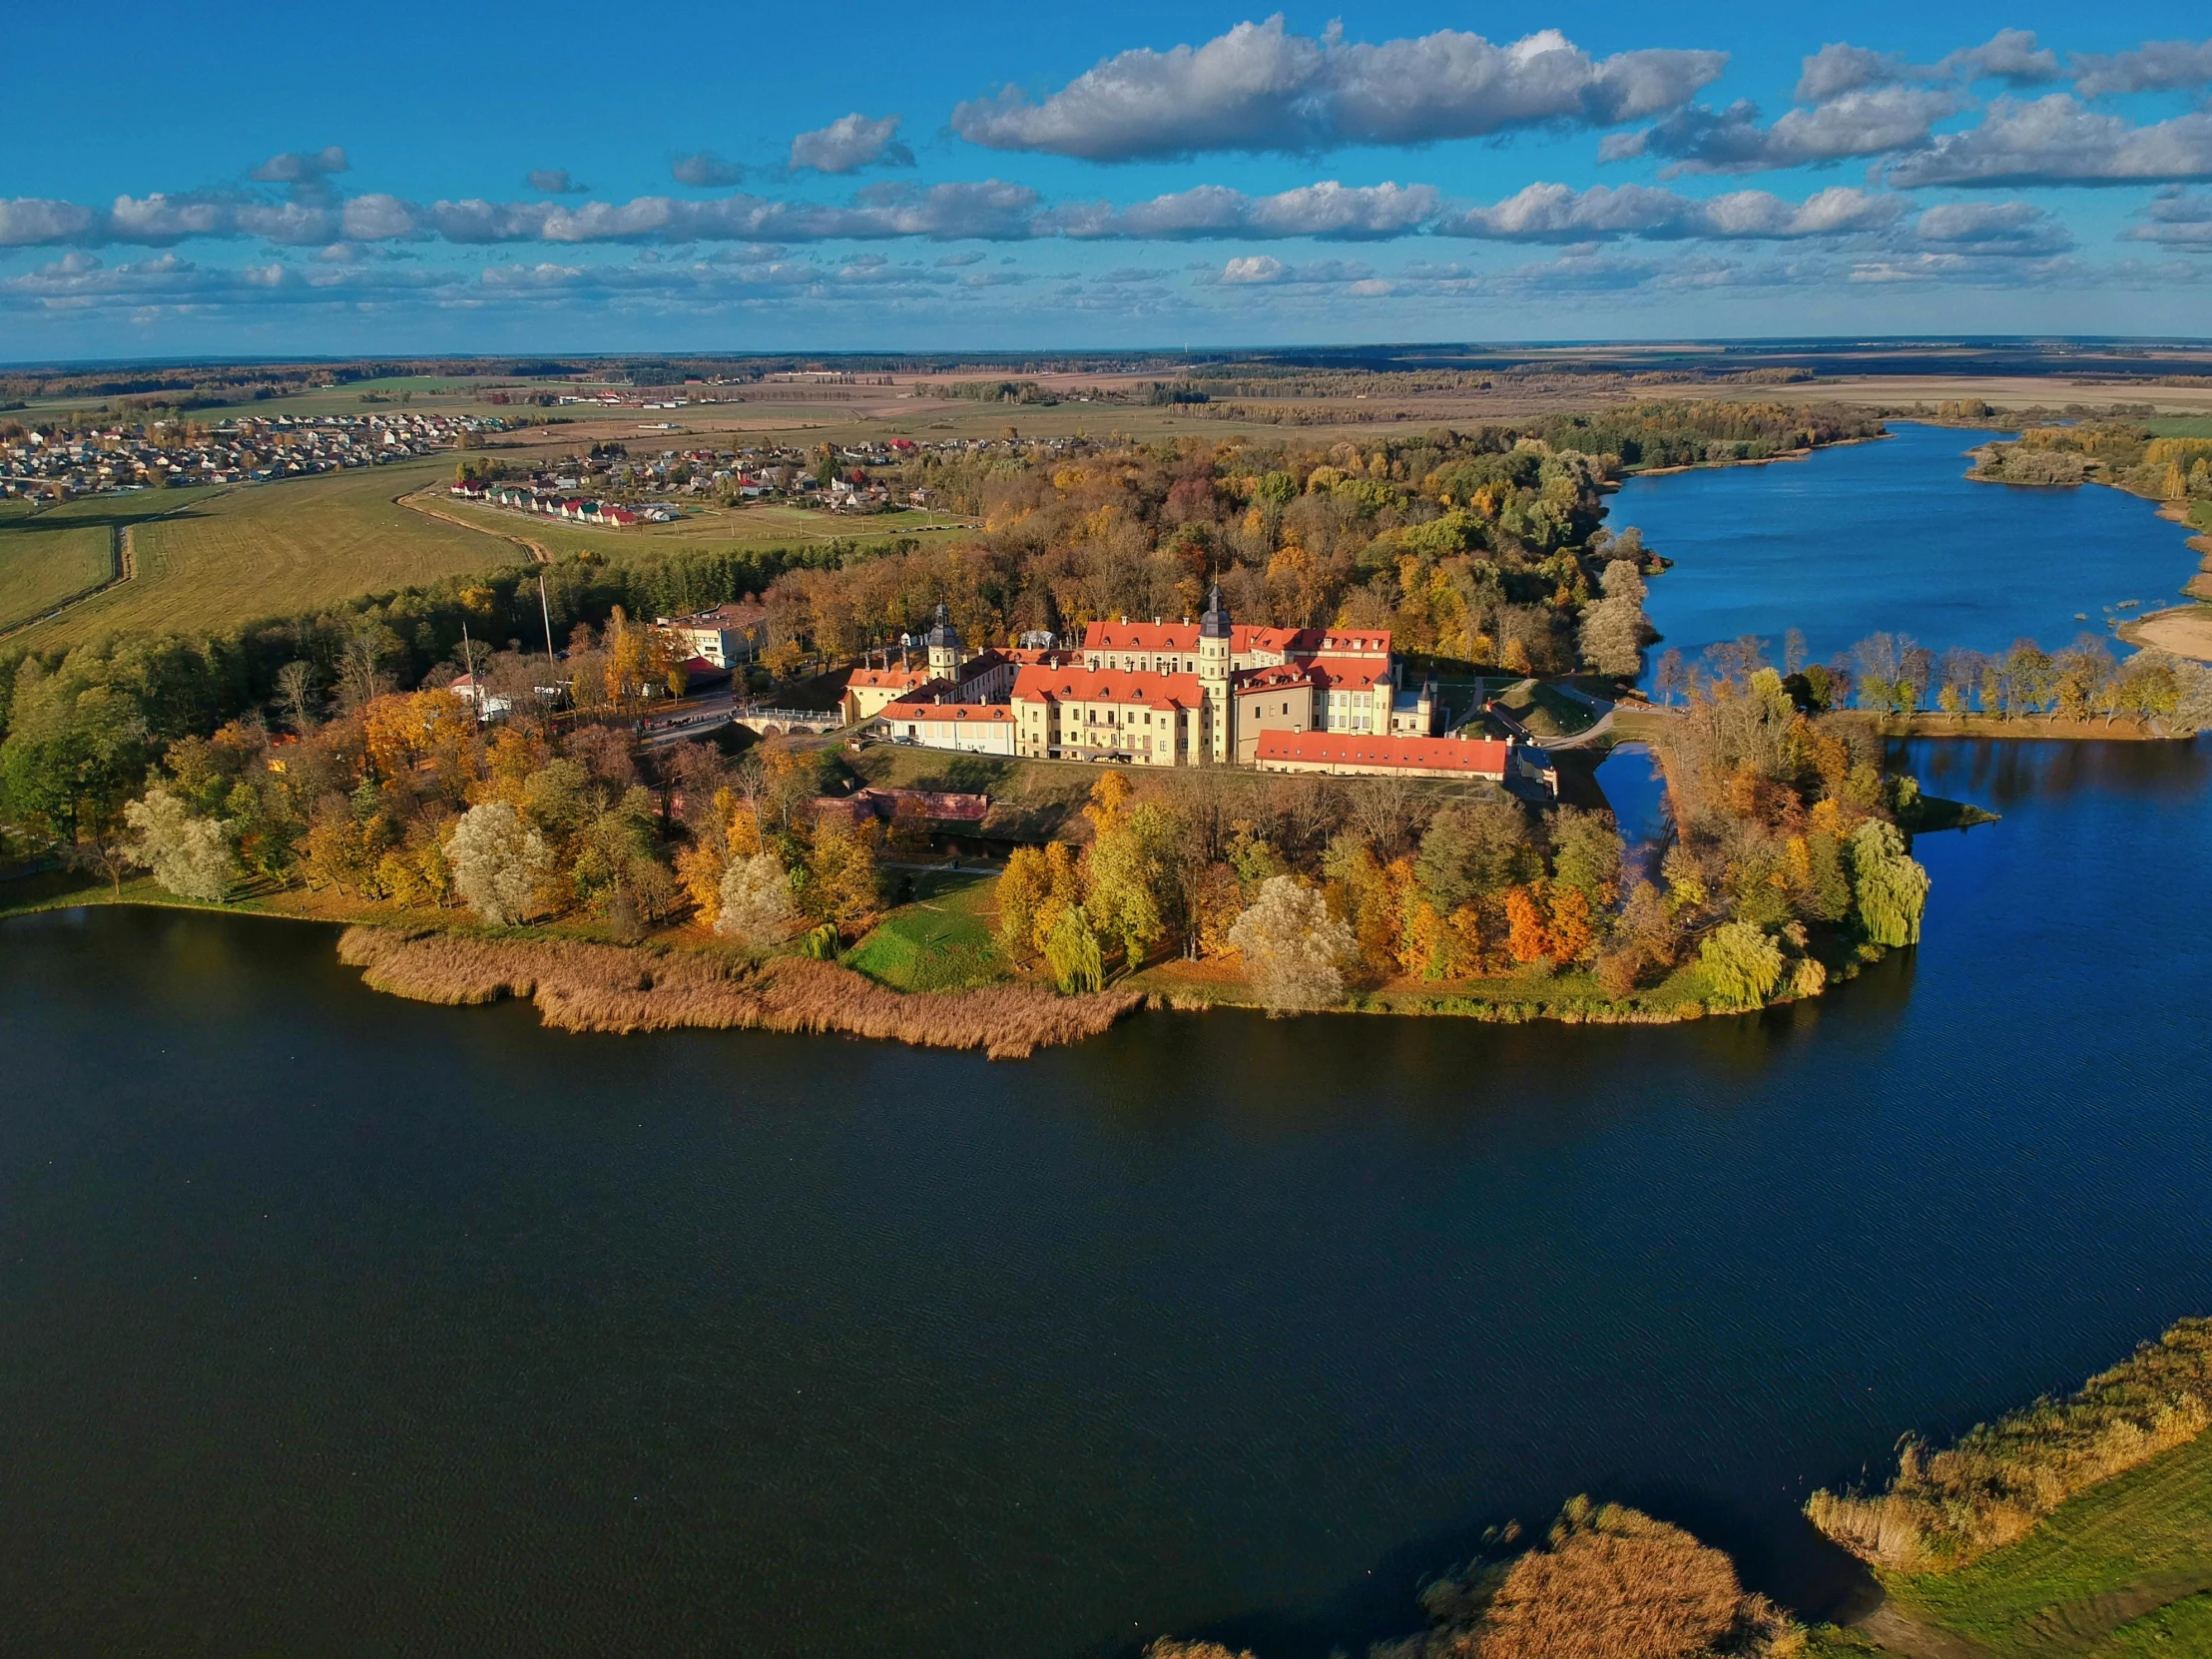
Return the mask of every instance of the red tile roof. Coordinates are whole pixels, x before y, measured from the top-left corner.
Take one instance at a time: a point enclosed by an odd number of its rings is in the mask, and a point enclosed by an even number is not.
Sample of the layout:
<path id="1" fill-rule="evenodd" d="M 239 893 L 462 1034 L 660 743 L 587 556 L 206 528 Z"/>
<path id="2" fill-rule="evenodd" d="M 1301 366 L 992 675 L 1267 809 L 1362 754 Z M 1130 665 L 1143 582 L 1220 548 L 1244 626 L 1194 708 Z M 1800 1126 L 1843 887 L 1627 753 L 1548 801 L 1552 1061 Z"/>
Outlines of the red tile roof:
<path id="1" fill-rule="evenodd" d="M 1011 720 L 1012 712 L 1009 706 L 997 704 L 973 704 L 894 702 L 881 710 L 881 717 L 888 720 L 903 720 L 911 722 L 944 721 L 975 721 L 980 723 Z"/>
<path id="2" fill-rule="evenodd" d="M 1461 773 L 1471 776 L 1502 777 L 1508 768 L 1509 746 L 1503 741 L 1349 735 L 1318 732 L 1301 733 L 1267 732 L 1261 736 L 1256 757 L 1258 763 L 1274 761 L 1316 766 L 1343 766 Z"/>
<path id="3" fill-rule="evenodd" d="M 1199 676 L 1115 670 L 1092 671 L 1076 667 L 1025 666 L 1018 670 L 1012 695 L 1015 701 L 1077 702 L 1131 704 L 1154 708 L 1198 706 L 1203 700 L 1203 688 Z"/>

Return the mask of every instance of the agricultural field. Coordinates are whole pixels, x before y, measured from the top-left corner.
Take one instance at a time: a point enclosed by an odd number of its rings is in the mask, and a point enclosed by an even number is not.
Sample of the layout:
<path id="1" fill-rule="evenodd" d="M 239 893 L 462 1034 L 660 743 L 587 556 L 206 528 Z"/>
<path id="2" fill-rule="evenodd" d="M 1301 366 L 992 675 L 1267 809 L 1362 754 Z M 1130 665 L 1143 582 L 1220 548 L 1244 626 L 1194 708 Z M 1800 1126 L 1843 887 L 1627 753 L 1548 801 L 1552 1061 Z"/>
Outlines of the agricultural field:
<path id="1" fill-rule="evenodd" d="M 216 631 L 262 617 L 286 614 L 339 599 L 511 564 L 527 556 L 516 546 L 400 508 L 393 497 L 449 473 L 449 461 L 438 458 L 273 484 L 123 498 L 169 515 L 134 530 L 136 576 L 24 632 L 21 638 L 41 648 L 70 644 L 111 631 Z M 169 512 L 182 494 L 183 510 Z"/>
<path id="2" fill-rule="evenodd" d="M 113 571 L 115 502 L 73 502 L 58 508 L 37 510 L 15 502 L 0 508 L 0 631 L 7 631 L 108 580 Z"/>
<path id="3" fill-rule="evenodd" d="M 636 562 L 641 556 L 680 551 L 715 551 L 765 545 L 789 546 L 836 540 L 880 542 L 891 538 L 961 528 L 969 521 L 950 515 L 909 510 L 855 517 L 776 504 L 688 509 L 680 522 L 616 529 L 569 523 L 539 515 L 456 500 L 444 494 L 442 478 L 429 491 L 408 504 L 416 511 L 433 512 L 494 536 L 542 548 L 557 559 L 586 551 L 611 562 Z"/>

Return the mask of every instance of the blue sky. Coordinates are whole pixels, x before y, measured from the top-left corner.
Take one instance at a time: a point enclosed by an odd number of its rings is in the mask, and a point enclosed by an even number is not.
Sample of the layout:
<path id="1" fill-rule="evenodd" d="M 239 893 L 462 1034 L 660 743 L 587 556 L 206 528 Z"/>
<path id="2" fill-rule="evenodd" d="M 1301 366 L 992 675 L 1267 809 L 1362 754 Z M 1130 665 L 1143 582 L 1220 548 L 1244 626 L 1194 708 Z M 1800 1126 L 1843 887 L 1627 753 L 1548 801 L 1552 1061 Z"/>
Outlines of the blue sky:
<path id="1" fill-rule="evenodd" d="M 0 178 L 0 359 L 353 352 L 1000 348 L 1942 332 L 2212 334 L 2212 17 L 2199 6 L 1931 5 L 1829 11 L 1725 5 L 1372 6 L 1277 13 L 1209 4 L 818 9 L 478 5 L 446 11 L 273 6 L 109 8 L 98 28 L 55 6 L 12 20 Z"/>

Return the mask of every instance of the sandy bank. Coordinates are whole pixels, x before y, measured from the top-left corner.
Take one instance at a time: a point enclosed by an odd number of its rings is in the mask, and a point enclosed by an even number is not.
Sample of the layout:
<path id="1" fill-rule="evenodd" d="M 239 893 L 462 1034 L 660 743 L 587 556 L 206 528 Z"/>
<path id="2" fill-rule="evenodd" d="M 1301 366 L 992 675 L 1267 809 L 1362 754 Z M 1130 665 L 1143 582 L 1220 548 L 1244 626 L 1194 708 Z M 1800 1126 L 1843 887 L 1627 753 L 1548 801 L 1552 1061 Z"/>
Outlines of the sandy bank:
<path id="1" fill-rule="evenodd" d="M 1025 1058 L 1040 1047 L 1076 1042 L 1103 1032 L 1144 1000 L 1136 993 L 1108 992 L 1063 997 L 1039 988 L 1018 986 L 902 996 L 833 963 L 780 957 L 755 970 L 705 952 L 646 950 L 569 940 L 509 940 L 434 931 L 355 925 L 341 935 L 337 952 L 372 988 L 412 999 L 454 1005 L 486 1003 L 507 995 L 532 999 L 545 1025 L 561 1030 L 624 1033 L 689 1028 L 834 1032 L 930 1047 L 984 1050 L 990 1058 Z"/>
<path id="2" fill-rule="evenodd" d="M 2149 647 L 2202 662 L 2212 663 L 2212 606 L 2197 605 L 2181 607 L 2149 614 L 2121 627 L 2120 636 L 2129 643 Z"/>

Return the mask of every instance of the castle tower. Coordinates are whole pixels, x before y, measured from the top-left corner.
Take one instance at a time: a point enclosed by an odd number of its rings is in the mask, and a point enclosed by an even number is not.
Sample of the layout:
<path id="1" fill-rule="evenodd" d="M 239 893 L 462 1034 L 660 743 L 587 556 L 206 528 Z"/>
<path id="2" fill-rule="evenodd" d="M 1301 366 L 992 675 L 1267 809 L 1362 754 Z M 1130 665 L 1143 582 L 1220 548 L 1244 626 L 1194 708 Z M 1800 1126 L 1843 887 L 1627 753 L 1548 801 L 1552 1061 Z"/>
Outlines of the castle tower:
<path id="1" fill-rule="evenodd" d="M 1233 703 L 1230 694 L 1232 666 L 1232 626 L 1217 584 L 1212 590 L 1207 608 L 1201 617 L 1198 650 L 1198 668 L 1205 704 L 1202 753 L 1217 764 L 1227 764 L 1234 754 Z"/>
<path id="2" fill-rule="evenodd" d="M 925 638 L 929 676 L 956 684 L 962 659 L 962 645 L 958 633 L 949 622 L 947 608 L 941 602 L 936 611 L 934 624 Z"/>

